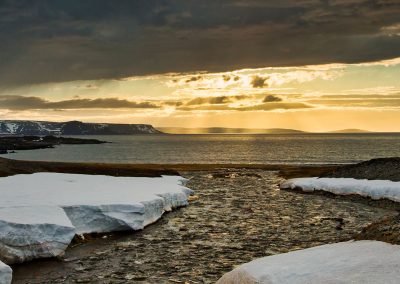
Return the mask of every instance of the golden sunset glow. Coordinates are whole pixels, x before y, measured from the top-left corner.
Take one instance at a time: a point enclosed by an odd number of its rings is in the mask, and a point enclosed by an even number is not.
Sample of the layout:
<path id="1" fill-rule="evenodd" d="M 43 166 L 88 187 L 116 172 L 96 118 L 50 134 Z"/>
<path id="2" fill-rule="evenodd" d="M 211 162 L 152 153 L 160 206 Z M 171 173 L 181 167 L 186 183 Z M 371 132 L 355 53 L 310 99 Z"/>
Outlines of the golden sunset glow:
<path id="1" fill-rule="evenodd" d="M 310 131 L 327 131 L 344 128 L 359 128 L 377 131 L 397 131 L 400 124 L 400 57 L 396 59 L 356 64 L 329 64 L 289 67 L 272 67 L 236 70 L 216 73 L 196 72 L 182 74 L 176 73 L 129 77 L 116 80 L 112 79 L 39 84 L 3 89 L 0 95 L 1 108 L 0 113 L 2 119 L 29 119 L 63 121 L 75 119 L 96 122 L 150 123 L 160 127 L 170 126 L 181 127 L 209 127 L 213 126 L 263 128 L 291 128 Z"/>

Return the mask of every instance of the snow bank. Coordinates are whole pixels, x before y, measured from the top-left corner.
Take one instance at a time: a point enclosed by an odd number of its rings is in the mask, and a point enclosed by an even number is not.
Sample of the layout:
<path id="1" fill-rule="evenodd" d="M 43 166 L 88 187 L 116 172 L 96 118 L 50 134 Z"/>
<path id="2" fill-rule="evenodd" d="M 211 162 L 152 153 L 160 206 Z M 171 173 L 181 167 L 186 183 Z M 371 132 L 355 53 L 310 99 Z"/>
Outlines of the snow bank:
<path id="1" fill-rule="evenodd" d="M 359 241 L 355 242 L 351 241 L 320 246 L 312 248 L 261 258 L 242 265 L 230 272 L 224 275 L 216 284 L 273 284 L 277 283 L 282 284 L 297 283 L 295 284 L 346 283 L 382 283 L 391 284 L 399 283 L 400 275 L 400 246 L 377 241 Z"/>
<path id="2" fill-rule="evenodd" d="M 11 284 L 12 278 L 12 269 L 7 265 L 0 261 L 0 284 Z"/>
<path id="3" fill-rule="evenodd" d="M 380 199 L 384 198 L 392 200 L 396 202 L 400 202 L 400 182 L 396 182 L 385 180 L 361 180 L 350 178 L 319 178 L 314 177 L 310 178 L 299 178 L 287 180 L 279 186 L 283 189 L 293 189 L 298 188 L 309 193 L 315 190 L 321 190 L 330 192 L 336 194 L 345 195 L 352 194 L 356 194 L 374 199 Z"/>
<path id="4" fill-rule="evenodd" d="M 165 176 L 158 178 L 134 177 L 120 177 L 51 173 L 38 173 L 29 175 L 17 175 L 0 179 L 0 258 L 7 263 L 21 262 L 35 258 L 56 256 L 62 254 L 70 242 L 75 233 L 96 233 L 126 230 L 137 230 L 159 219 L 165 211 L 188 204 L 187 198 L 193 192 L 182 185 L 184 178 L 177 176 Z"/>

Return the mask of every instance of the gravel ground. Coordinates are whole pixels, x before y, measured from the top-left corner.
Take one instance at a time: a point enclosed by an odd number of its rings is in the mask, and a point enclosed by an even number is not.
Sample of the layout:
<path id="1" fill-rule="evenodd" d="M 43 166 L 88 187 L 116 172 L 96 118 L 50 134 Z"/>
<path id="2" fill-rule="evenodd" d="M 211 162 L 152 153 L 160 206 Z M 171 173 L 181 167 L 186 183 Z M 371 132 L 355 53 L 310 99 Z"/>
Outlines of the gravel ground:
<path id="1" fill-rule="evenodd" d="M 321 194 L 302 194 L 291 191 L 280 191 L 277 186 L 282 179 L 274 172 L 259 170 L 250 170 L 227 169 L 221 170 L 180 173 L 191 179 L 187 185 L 197 193 L 188 206 L 165 215 L 161 220 L 139 232 L 107 235 L 85 242 L 72 245 L 63 258 L 38 261 L 14 266 L 14 283 L 214 283 L 220 276 L 234 267 L 255 258 L 335 242 L 349 240 L 366 226 L 383 218 L 388 218 L 397 214 L 396 206 L 374 205 L 368 200 Z"/>

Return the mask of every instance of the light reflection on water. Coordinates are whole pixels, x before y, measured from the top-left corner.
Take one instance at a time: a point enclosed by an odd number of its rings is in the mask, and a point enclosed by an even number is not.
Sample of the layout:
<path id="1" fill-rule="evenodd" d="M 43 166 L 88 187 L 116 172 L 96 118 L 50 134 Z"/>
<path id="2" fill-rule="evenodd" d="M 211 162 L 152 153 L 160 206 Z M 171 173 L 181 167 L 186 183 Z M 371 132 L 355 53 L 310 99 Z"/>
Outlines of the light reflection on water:
<path id="1" fill-rule="evenodd" d="M 400 134 L 289 134 L 285 135 L 147 135 L 125 136 L 80 136 L 108 141 L 114 143 L 95 145 L 64 145 L 51 149 L 20 151 L 14 154 L 2 155 L 6 157 L 15 159 L 36 160 L 89 162 L 132 163 L 259 163 L 277 164 L 322 163 L 348 163 L 382 157 L 400 156 Z"/>

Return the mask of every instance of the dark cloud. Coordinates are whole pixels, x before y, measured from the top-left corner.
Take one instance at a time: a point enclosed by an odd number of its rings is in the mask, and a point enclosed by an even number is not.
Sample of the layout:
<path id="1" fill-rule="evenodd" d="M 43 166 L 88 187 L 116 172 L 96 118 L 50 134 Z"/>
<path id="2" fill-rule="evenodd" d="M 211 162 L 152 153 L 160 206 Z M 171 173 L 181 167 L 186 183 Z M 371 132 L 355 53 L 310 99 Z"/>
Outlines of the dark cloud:
<path id="1" fill-rule="evenodd" d="M 225 104 L 249 98 L 251 96 L 243 95 L 239 95 L 237 96 L 228 96 L 208 97 L 201 97 L 195 98 L 187 102 L 186 105 L 193 105 L 212 104 L 210 105 L 219 104 Z"/>
<path id="2" fill-rule="evenodd" d="M 245 111 L 268 111 L 280 109 L 284 110 L 297 109 L 305 109 L 313 107 L 309 105 L 304 103 L 294 103 L 276 102 L 272 102 L 270 103 L 265 103 L 257 105 L 245 107 L 242 107 L 236 110 Z"/>
<path id="3" fill-rule="evenodd" d="M 395 98 L 400 99 L 400 93 L 395 93 L 397 94 L 385 94 L 381 95 L 375 94 L 361 94 L 341 95 L 324 95 L 318 98 L 321 100 L 330 99 L 338 99 L 342 100 L 353 99 L 386 99 Z"/>
<path id="4" fill-rule="evenodd" d="M 226 96 L 221 96 L 219 97 L 209 97 L 203 98 L 201 97 L 193 99 L 186 103 L 186 105 L 193 105 L 212 104 L 225 104 L 230 102 L 231 100 Z"/>
<path id="5" fill-rule="evenodd" d="M 226 82 L 231 80 L 231 76 L 228 75 L 224 75 L 222 76 L 224 81 Z"/>
<path id="6" fill-rule="evenodd" d="M 300 109 L 313 108 L 309 105 L 304 103 L 293 103 L 275 102 L 270 103 L 266 103 L 258 104 L 250 106 L 246 106 L 232 107 L 228 105 L 211 105 L 189 106 L 185 106 L 178 108 L 178 110 L 189 111 L 269 111 L 281 109 L 284 110 L 296 109 Z"/>
<path id="7" fill-rule="evenodd" d="M 274 95 L 267 95 L 263 100 L 264 103 L 271 102 L 277 102 L 282 101 L 282 98 L 279 97 Z"/>
<path id="8" fill-rule="evenodd" d="M 354 98 L 350 99 L 324 99 L 308 100 L 307 103 L 319 105 L 329 106 L 348 107 L 369 107 L 373 108 L 378 107 L 393 107 L 397 108 L 400 107 L 400 98 L 389 98 L 385 99 L 379 98 L 371 98 L 365 97 L 367 98 L 362 98 L 358 99 Z"/>
<path id="9" fill-rule="evenodd" d="M 260 88 L 267 87 L 266 80 L 269 78 L 265 77 L 262 77 L 257 75 L 252 77 L 251 85 L 255 88 Z"/>
<path id="10" fill-rule="evenodd" d="M 13 96 L 0 96 L 0 108 L 3 109 L 18 110 L 41 109 L 82 109 L 105 108 L 147 108 L 158 108 L 158 106 L 151 102 L 134 102 L 126 100 L 114 98 L 92 99 L 76 99 L 66 100 L 54 102 L 50 101 L 37 97 Z"/>
<path id="11" fill-rule="evenodd" d="M 184 104 L 183 102 L 179 101 L 165 101 L 160 103 L 164 106 L 180 106 Z"/>
<path id="12" fill-rule="evenodd" d="M 352 63 L 391 58 L 400 56 L 400 37 L 386 32 L 399 23 L 400 0 L 326 0 L 322 1 L 312 0 L 206 0 L 202 1 L 188 0 L 167 1 L 161 0 L 114 1 L 102 0 L 43 0 L 39 1 L 21 0 L 0 0 L 0 86 L 47 82 L 108 78 L 120 78 L 128 76 L 169 72 L 212 71 L 223 71 L 241 68 L 343 62 Z"/>
<path id="13" fill-rule="evenodd" d="M 202 76 L 193 76 L 191 77 L 184 82 L 188 83 L 198 81 L 203 79 Z"/>

